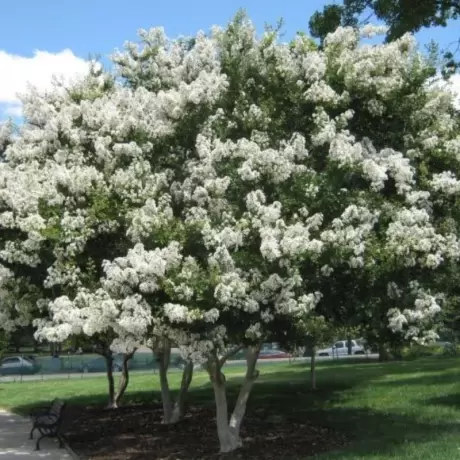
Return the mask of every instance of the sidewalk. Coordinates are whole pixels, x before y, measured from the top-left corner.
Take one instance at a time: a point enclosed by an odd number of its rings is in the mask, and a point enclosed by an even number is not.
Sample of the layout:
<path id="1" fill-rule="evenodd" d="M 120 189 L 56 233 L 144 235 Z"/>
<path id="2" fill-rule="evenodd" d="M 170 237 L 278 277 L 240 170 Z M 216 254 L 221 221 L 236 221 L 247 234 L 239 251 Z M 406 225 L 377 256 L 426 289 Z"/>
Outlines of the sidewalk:
<path id="1" fill-rule="evenodd" d="M 28 440 L 31 427 L 31 422 L 26 418 L 0 410 L 0 460 L 36 460 L 40 459 L 49 460 L 70 460 L 72 458 L 66 449 L 59 449 L 57 440 L 44 437 L 40 443 L 40 451 L 35 451 L 35 442 L 39 433 L 34 433 L 35 440 Z"/>

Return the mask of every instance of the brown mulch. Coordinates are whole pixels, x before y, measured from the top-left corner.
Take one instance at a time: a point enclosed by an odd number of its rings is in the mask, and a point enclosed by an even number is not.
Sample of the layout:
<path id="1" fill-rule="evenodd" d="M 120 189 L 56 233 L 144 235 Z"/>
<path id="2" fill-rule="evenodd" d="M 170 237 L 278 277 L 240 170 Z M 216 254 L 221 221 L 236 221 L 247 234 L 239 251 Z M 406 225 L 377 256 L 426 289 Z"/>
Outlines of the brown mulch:
<path id="1" fill-rule="evenodd" d="M 241 460 L 270 460 L 295 459 L 342 447 L 346 442 L 345 437 L 326 428 L 307 423 L 274 416 L 268 417 L 261 410 L 257 413 L 250 413 L 245 417 L 241 431 L 244 447 L 231 455 L 219 455 L 214 410 L 207 408 L 190 407 L 185 419 L 175 426 L 166 426 L 161 424 L 162 410 L 158 405 L 149 407 L 144 405 L 124 407 L 114 411 L 91 407 L 69 407 L 66 412 L 65 436 L 71 448 L 83 459 L 103 460 L 215 460 L 231 458 Z"/>

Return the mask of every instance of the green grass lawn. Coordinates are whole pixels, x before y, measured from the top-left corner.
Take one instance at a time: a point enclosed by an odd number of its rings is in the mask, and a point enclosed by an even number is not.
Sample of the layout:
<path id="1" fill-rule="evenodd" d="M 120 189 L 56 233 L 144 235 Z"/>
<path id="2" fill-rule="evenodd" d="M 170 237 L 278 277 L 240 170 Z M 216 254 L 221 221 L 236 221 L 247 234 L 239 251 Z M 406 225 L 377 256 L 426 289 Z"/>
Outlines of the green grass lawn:
<path id="1" fill-rule="evenodd" d="M 460 362 L 454 358 L 440 358 L 405 362 L 380 364 L 369 362 L 355 363 L 337 362 L 321 363 L 318 367 L 318 391 L 309 390 L 307 364 L 280 364 L 260 366 L 261 376 L 255 387 L 248 406 L 248 410 L 264 406 L 274 415 L 294 417 L 334 428 L 348 434 L 352 441 L 344 450 L 314 457 L 317 460 L 385 460 L 390 459 L 451 460 L 460 459 Z M 0 406 L 20 413 L 27 412 L 30 407 L 58 396 L 76 403 L 104 403 L 106 396 L 106 382 L 103 377 L 90 379 L 43 381 L 0 384 Z M 153 401 L 159 388 L 158 375 L 133 375 L 125 402 Z M 191 403 L 212 404 L 212 392 L 205 374 L 201 372 L 195 375 L 190 394 Z M 244 372 L 244 368 L 229 368 L 227 373 L 231 398 L 235 397 L 237 386 Z M 175 373 L 170 375 L 172 386 L 177 387 L 181 374 Z"/>

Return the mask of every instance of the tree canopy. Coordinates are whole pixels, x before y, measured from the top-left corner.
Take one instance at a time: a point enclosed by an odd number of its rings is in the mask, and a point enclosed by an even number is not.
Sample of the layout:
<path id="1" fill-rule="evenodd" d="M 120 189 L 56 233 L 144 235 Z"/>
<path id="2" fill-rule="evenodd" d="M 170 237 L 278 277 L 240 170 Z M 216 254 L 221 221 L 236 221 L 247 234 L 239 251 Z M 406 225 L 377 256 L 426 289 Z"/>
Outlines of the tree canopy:
<path id="1" fill-rule="evenodd" d="M 1 144 L 4 162 L 0 163 L 1 288 L 9 294 L 1 306 L 1 316 L 8 328 L 33 322 L 37 337 L 60 342 L 75 333 L 104 339 L 112 350 L 128 353 L 143 343 L 165 352 L 174 342 L 189 362 L 204 365 L 215 391 L 217 430 L 223 453 L 241 446 L 240 430 L 249 394 L 257 376 L 256 363 L 262 342 L 291 333 L 299 322 L 314 328 L 308 316 L 313 311 L 324 321 L 352 326 L 378 317 L 379 328 L 420 344 L 435 338 L 434 321 L 441 308 L 442 286 L 435 283 L 433 273 L 444 273 L 459 260 L 458 220 L 452 219 L 452 200 L 460 188 L 456 173 L 460 159 L 459 121 L 451 93 L 430 84 L 435 69 L 417 50 L 415 40 L 408 34 L 393 42 L 371 47 L 360 47 L 360 35 L 380 32 L 370 26 L 362 30 L 340 27 L 326 38 L 321 48 L 301 33 L 288 43 L 281 42 L 276 30 L 268 29 L 260 38 L 246 16 L 240 14 L 225 28 L 218 27 L 189 39 L 169 39 L 161 28 L 140 31 L 141 44 L 127 42 L 125 49 L 114 54 L 115 74 L 94 68 L 86 78 L 71 87 L 58 87 L 44 94 L 32 90 L 24 99 L 25 124 L 14 138 L 5 130 Z M 223 366 L 233 352 L 246 348 L 247 370 L 234 410 L 228 414 Z"/>

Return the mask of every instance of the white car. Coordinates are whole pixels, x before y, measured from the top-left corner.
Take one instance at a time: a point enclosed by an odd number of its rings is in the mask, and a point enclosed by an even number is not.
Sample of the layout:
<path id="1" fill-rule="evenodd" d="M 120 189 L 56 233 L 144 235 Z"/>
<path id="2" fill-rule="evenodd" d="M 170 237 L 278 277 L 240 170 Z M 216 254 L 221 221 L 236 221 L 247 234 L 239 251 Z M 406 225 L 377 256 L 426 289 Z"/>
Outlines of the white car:
<path id="1" fill-rule="evenodd" d="M 335 357 L 348 355 L 348 340 L 341 340 L 334 343 L 331 347 L 318 350 L 316 353 L 317 356 L 328 356 Z M 352 348 L 352 355 L 361 355 L 365 354 L 365 350 L 363 346 L 359 345 L 356 340 L 351 340 Z"/>
<path id="2" fill-rule="evenodd" d="M 27 358 L 17 356 L 15 357 L 8 357 L 4 358 L 1 362 L 0 369 L 0 375 L 11 374 L 28 374 L 33 373 L 38 370 L 37 365 Z"/>

